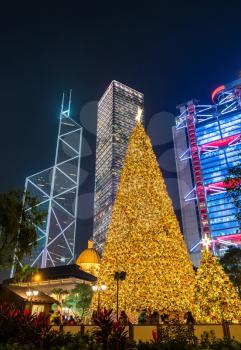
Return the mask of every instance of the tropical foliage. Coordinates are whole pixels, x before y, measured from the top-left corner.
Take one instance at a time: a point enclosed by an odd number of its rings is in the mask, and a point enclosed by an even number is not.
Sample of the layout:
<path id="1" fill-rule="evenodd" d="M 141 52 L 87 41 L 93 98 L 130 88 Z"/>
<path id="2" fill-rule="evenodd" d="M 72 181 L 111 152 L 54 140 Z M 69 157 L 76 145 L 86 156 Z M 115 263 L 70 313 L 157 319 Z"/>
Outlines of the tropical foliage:
<path id="1" fill-rule="evenodd" d="M 129 340 L 127 333 L 119 323 L 114 321 L 111 311 L 104 310 L 94 321 L 96 328 L 92 335 L 86 335 L 65 333 L 53 331 L 49 323 L 49 317 L 43 314 L 37 315 L 30 315 L 29 311 L 24 312 L 15 308 L 12 304 L 4 303 L 0 305 L 0 350 L 100 350 L 201 350 L 241 350 L 241 343 L 230 339 L 216 339 L 213 334 L 205 334 L 199 342 L 193 335 L 193 330 L 192 326 L 184 326 L 179 324 L 171 325 L 168 327 L 160 327 L 159 333 L 153 333 L 153 342 L 135 344 Z"/>
<path id="2" fill-rule="evenodd" d="M 45 213 L 39 210 L 37 205 L 38 203 L 36 199 L 32 197 L 27 193 L 15 190 L 13 190 L 8 192 L 0 194 L 0 268 L 5 268 L 13 263 L 15 255 L 17 261 L 22 261 L 23 257 L 30 254 L 33 247 L 36 243 L 37 239 L 37 233 L 36 226 L 41 224 L 45 217 Z M 25 199 L 23 203 L 23 195 Z M 27 210 L 28 208 L 32 208 L 31 210 Z"/>
<path id="3" fill-rule="evenodd" d="M 240 297 L 241 295 L 241 248 L 231 247 L 220 260 L 220 262 L 223 267 L 225 271 L 229 276 L 230 280 L 232 281 L 234 285 L 237 289 Z"/>
<path id="4" fill-rule="evenodd" d="M 91 286 L 86 284 L 78 284 L 74 289 L 70 291 L 69 295 L 65 298 L 64 302 L 64 306 L 65 305 L 69 308 L 82 319 L 87 313 L 88 312 L 92 297 L 93 292 Z"/>

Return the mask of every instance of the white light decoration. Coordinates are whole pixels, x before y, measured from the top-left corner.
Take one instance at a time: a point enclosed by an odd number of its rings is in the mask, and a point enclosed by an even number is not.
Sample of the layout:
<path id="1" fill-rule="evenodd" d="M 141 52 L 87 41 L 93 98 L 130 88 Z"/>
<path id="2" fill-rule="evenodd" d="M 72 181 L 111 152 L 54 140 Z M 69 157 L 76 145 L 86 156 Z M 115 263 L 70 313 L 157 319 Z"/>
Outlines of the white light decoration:
<path id="1" fill-rule="evenodd" d="M 102 284 L 101 286 L 97 286 L 97 285 L 92 286 L 92 289 L 94 292 L 99 291 L 106 291 L 107 287 L 106 285 Z"/>
<path id="2" fill-rule="evenodd" d="M 98 286 L 94 285 L 93 287 L 92 285 L 92 289 L 95 293 L 98 289 Z"/>
<path id="3" fill-rule="evenodd" d="M 107 287 L 105 286 L 107 285 L 101 285 L 101 290 L 104 291 L 105 291 Z"/>
<path id="4" fill-rule="evenodd" d="M 137 111 L 136 120 L 137 122 L 141 122 L 141 120 L 143 109 L 138 106 Z"/>
<path id="5" fill-rule="evenodd" d="M 27 298 L 28 297 L 31 297 L 32 295 L 32 291 L 30 290 L 29 289 L 26 293 Z"/>
<path id="6" fill-rule="evenodd" d="M 34 290 L 29 290 L 26 292 L 26 296 L 29 298 L 32 298 L 34 295 L 34 297 L 38 296 L 39 292 L 40 291 Z"/>
<path id="7" fill-rule="evenodd" d="M 205 235 L 201 242 L 202 246 L 208 251 L 212 241 L 210 238 L 211 237 L 208 237 L 205 233 Z"/>

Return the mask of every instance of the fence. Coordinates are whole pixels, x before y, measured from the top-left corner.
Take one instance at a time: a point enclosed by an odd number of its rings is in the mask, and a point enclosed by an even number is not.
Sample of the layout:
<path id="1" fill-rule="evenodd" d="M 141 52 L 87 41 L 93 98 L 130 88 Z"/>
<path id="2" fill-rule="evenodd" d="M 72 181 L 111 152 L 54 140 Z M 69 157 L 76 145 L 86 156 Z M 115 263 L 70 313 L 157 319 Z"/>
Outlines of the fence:
<path id="1" fill-rule="evenodd" d="M 212 331 L 217 338 L 221 339 L 225 337 L 230 338 L 234 338 L 241 342 L 241 324 L 231 324 L 225 323 L 220 325 L 214 324 L 202 324 L 194 325 L 193 330 L 194 330 L 194 334 L 199 340 L 204 332 L 208 332 Z M 131 325 L 131 324 L 125 328 L 128 333 L 129 337 L 137 342 L 141 341 L 145 342 L 149 341 L 153 339 L 153 331 L 157 332 L 160 327 L 170 327 L 172 326 L 152 325 Z M 83 325 L 78 326 L 53 326 L 52 329 L 58 331 L 65 333 L 69 333 L 76 334 L 80 332 L 82 334 L 90 333 L 98 326 L 90 325 Z M 189 327 L 184 325 L 183 327 Z"/>

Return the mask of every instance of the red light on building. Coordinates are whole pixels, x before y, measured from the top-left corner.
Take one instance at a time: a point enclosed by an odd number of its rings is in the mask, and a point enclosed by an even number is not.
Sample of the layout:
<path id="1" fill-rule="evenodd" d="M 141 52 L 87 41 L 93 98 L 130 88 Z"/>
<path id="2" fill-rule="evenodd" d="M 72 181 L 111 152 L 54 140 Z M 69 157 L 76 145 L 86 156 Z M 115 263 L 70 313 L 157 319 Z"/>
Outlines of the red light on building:
<path id="1" fill-rule="evenodd" d="M 201 151 L 205 151 L 209 148 L 214 147 L 224 147 L 234 143 L 235 141 L 240 142 L 241 134 L 236 134 L 225 138 L 210 142 L 202 145 L 200 148 Z"/>
<path id="2" fill-rule="evenodd" d="M 225 89 L 225 87 L 226 86 L 222 85 L 218 87 L 213 91 L 212 96 L 212 100 L 214 103 L 214 100 L 217 94 L 221 92 L 221 91 Z"/>

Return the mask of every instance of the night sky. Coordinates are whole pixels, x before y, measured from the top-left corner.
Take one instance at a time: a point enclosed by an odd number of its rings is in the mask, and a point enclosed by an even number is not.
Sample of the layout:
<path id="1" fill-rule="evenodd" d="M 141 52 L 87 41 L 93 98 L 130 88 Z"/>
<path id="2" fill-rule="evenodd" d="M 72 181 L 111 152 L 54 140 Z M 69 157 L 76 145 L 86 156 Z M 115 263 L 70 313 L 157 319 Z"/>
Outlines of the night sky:
<path id="1" fill-rule="evenodd" d="M 84 248 L 92 230 L 93 196 L 95 161 L 96 103 L 112 80 L 117 80 L 144 93 L 145 97 L 145 127 L 150 136 L 178 216 L 179 208 L 171 130 L 177 105 L 193 98 L 197 98 L 203 103 L 209 103 L 212 90 L 221 84 L 238 78 L 241 67 L 241 3 L 237 1 L 182 1 L 147 1 L 144 7 L 141 1 L 50 1 L 46 1 L 13 1 L 1 6 L 0 17 L 0 43 L 1 47 L 0 64 L 1 132 L 0 143 L 1 160 L 0 183 L 0 191 L 5 191 L 11 188 L 23 188 L 26 176 L 30 175 L 53 165 L 62 92 L 73 89 L 72 108 L 71 116 L 76 120 L 81 122 L 84 128 L 84 138 L 78 227 L 77 252 Z"/>

